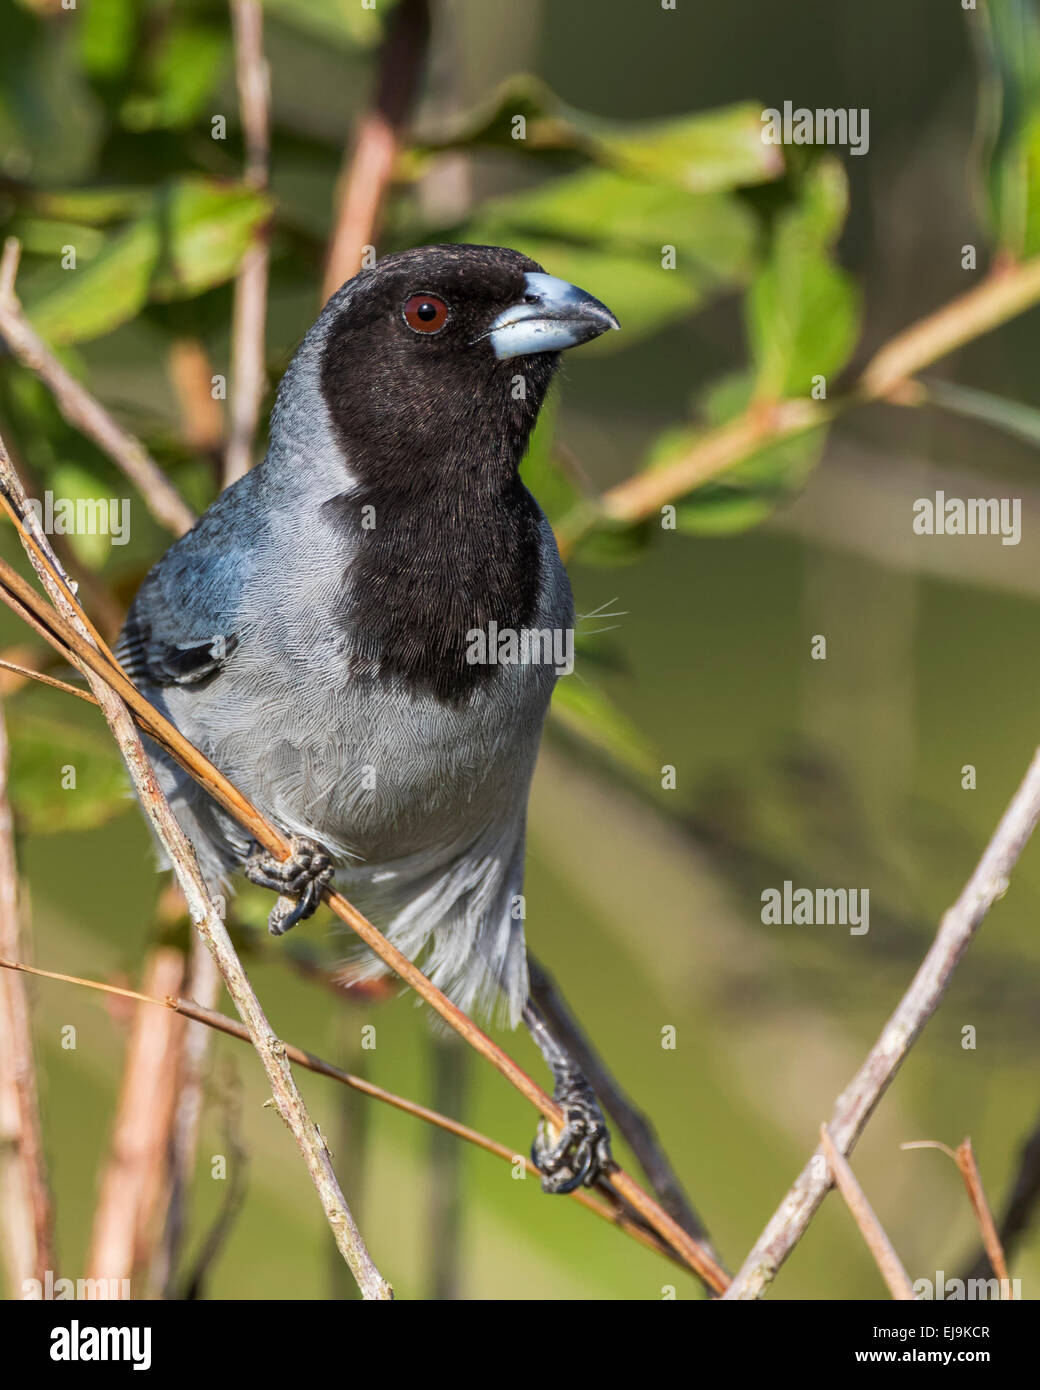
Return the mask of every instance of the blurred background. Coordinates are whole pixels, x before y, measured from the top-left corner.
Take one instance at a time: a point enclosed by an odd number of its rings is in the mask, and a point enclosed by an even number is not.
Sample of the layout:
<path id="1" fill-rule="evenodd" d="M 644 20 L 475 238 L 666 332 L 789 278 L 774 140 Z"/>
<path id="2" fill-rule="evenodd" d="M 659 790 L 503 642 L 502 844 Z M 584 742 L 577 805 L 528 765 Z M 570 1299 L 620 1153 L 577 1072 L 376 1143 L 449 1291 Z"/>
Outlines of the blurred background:
<path id="1" fill-rule="evenodd" d="M 676 524 L 586 524 L 587 498 L 691 448 L 701 434 L 756 404 L 805 396 L 820 373 L 833 399 L 893 334 L 1040 249 L 1040 26 L 1032 3 L 801 5 L 660 6 L 615 0 L 437 0 L 428 45 L 407 36 L 388 75 L 383 44 L 396 10 L 334 0 L 267 0 L 262 9 L 272 92 L 269 179 L 246 177 L 228 7 L 215 0 L 95 0 L 72 11 L 48 0 L 0 0 L 0 231 L 24 243 L 17 288 L 29 319 L 72 371 L 146 444 L 195 509 L 219 490 L 228 419 L 208 380 L 230 373 L 233 282 L 252 240 L 270 239 L 264 426 L 279 376 L 319 309 L 344 169 L 382 84 L 406 110 L 375 242 L 379 254 L 440 239 L 513 245 L 609 303 L 625 329 L 568 358 L 528 461 L 528 484 L 572 544 L 574 594 L 583 622 L 576 675 L 560 685 L 532 796 L 527 889 L 527 935 L 617 1077 L 652 1119 L 725 1264 L 735 1270 L 815 1145 L 820 1125 L 896 1003 L 1021 777 L 1037 743 L 1040 390 L 1034 308 L 934 363 L 917 405 L 873 403 L 747 458 L 676 502 Z M 461 1145 L 445 1153 L 420 1123 L 301 1072 L 300 1081 L 377 1264 L 403 1297 L 540 1298 L 702 1298 L 698 1284 L 569 1202 L 544 1198 L 497 1159 Z M 972 1139 L 991 1201 L 1001 1207 L 1040 1107 L 1040 847 L 1031 846 L 855 1152 L 854 1168 L 913 1279 L 957 1272 L 975 1255 L 976 1229 L 956 1166 L 940 1152 L 899 1150 L 901 1141 Z M 36 964 L 137 986 L 158 943 L 187 949 L 187 927 L 161 898 L 150 840 L 100 717 L 61 694 L 6 678 L 12 801 Z M 168 1288 L 213 1298 L 352 1297 L 307 1177 L 246 1046 L 218 1036 L 209 1051 L 196 1170 Z M 411 996 L 357 999 L 287 965 L 291 953 L 319 971 L 343 952 L 326 909 L 280 945 L 263 938 L 266 895 L 244 889 L 231 910 L 252 980 L 279 1035 L 527 1152 L 533 1112 L 484 1062 L 436 1044 Z M 70 985 L 32 980 L 30 994 L 61 1272 L 84 1274 L 133 1013 Z M 65 497 L 132 496 L 130 543 L 67 537 L 88 611 L 116 620 L 169 539 L 107 457 L 63 420 L 46 388 L 9 354 L 0 357 L 0 429 L 31 488 Z M 774 1297 L 853 1299 L 884 1296 L 882 1281 L 845 1207 L 832 1195 L 775 1284 Z M 761 924 L 761 893 L 790 879 L 796 886 L 869 888 L 870 932 Z M 1022 498 L 1022 541 L 913 534 L 913 500 L 935 494 Z M 793 106 L 869 109 L 869 152 L 763 144 L 760 111 Z M 1027 1298 L 1040 1292 L 1040 1246 L 1033 1234 L 1010 1259 Z M 42 668 L 47 652 L 6 612 L 0 643 Z M 525 1035 L 495 1035 L 539 1079 L 541 1062 Z M 227 1155 L 230 1177 L 212 1180 L 211 1155 Z M 2 552 L 14 562 L 19 546 L 5 522 Z M 827 660 L 810 659 L 815 634 L 827 636 Z M 163 1286 L 153 1267 L 134 1288 Z"/>

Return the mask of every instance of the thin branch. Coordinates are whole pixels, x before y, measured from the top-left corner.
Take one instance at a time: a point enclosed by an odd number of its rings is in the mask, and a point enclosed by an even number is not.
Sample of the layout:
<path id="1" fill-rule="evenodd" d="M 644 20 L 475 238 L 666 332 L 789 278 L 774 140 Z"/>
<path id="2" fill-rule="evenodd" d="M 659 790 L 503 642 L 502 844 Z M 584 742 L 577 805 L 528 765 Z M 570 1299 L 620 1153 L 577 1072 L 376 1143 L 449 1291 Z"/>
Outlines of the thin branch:
<path id="1" fill-rule="evenodd" d="M 1016 265 L 1007 265 L 990 274 L 976 286 L 935 312 L 918 321 L 892 339 L 879 350 L 863 372 L 855 389 L 864 400 L 883 399 L 925 367 L 971 341 L 989 332 L 1035 305 L 1040 299 L 1040 256 Z"/>
<path id="2" fill-rule="evenodd" d="M 954 905 L 945 913 L 934 940 L 912 982 L 861 1068 L 837 1101 L 828 1127 L 837 1150 L 848 1155 L 914 1042 L 940 1004 L 956 966 L 991 906 L 1006 892 L 1012 870 L 1040 818 L 1040 755 L 1038 751 L 975 869 Z M 819 1147 L 794 1183 L 724 1296 L 733 1299 L 760 1298 L 807 1228 L 831 1185 Z"/>
<path id="3" fill-rule="evenodd" d="M 998 1231 L 1000 1243 L 1006 1255 L 1012 1255 L 1031 1227 L 1040 1199 L 1040 1122 L 1023 1143 L 1017 1170 L 1004 1205 Z M 978 1255 L 972 1265 L 962 1276 L 964 1280 L 985 1277 L 987 1268 L 993 1268 L 984 1249 Z"/>
<path id="4" fill-rule="evenodd" d="M 290 854 L 290 843 L 187 739 L 146 700 L 111 659 L 106 657 L 60 614 L 55 613 L 7 563 L 0 560 L 0 598 L 31 625 L 68 660 L 87 670 L 95 690 L 113 691 L 132 710 L 140 726 L 249 831 L 252 838 L 281 859 Z M 338 892 L 326 889 L 324 897 L 330 908 L 406 983 L 497 1069 L 558 1129 L 564 1124 L 560 1107 L 501 1049 Z M 712 1255 L 677 1224 L 628 1174 L 615 1165 L 599 1180 L 637 1212 L 715 1292 L 726 1288 L 727 1276 Z M 10 479 L 21 497 L 20 507 L 28 508 L 9 463 L 4 462 L 0 475 Z M 23 537 L 33 562 L 40 562 L 31 537 Z M 233 951 L 222 920 L 219 929 L 233 958 Z M 67 588 L 60 590 L 65 605 L 74 605 Z M 74 608 L 79 624 L 88 622 L 77 604 Z M 141 766 L 151 771 L 141 752 Z M 178 843 L 189 844 L 182 834 Z M 49 573 L 50 586 L 56 582 Z"/>
<path id="5" fill-rule="evenodd" d="M 495 1140 L 438 1112 L 390 1092 L 361 1077 L 343 1070 L 315 1055 L 290 1043 L 285 1043 L 286 1056 L 294 1063 L 433 1126 L 512 1165 L 520 1162 L 529 1176 L 537 1178 L 539 1173 L 530 1160 Z M 0 957 L 0 970 L 18 972 L 71 984 L 171 1010 L 207 1028 L 248 1043 L 251 1039 L 244 1025 L 191 999 L 151 997 L 138 991 L 104 982 L 29 966 L 17 961 Z M 681 1265 L 678 1257 L 662 1242 L 639 1223 L 631 1219 L 621 1206 L 609 1205 L 583 1188 L 567 1194 L 580 1205 L 621 1229 L 644 1246 Z"/>
<path id="6" fill-rule="evenodd" d="M 416 96 L 426 58 L 430 29 L 430 9 L 428 0 L 400 0 L 389 20 L 380 60 L 376 92 L 372 106 L 360 119 L 352 157 L 340 180 L 333 232 L 330 240 L 322 291 L 323 302 L 360 269 L 364 248 L 374 243 L 384 202 L 392 177 L 403 130 Z"/>
<path id="7" fill-rule="evenodd" d="M 80 689 L 68 683 L 0 657 L 0 668 L 13 672 L 27 680 L 42 684 L 74 696 L 96 706 L 98 702 L 94 696 L 88 691 Z"/>
<path id="8" fill-rule="evenodd" d="M 151 1257 L 160 1195 L 165 1185 L 168 1146 L 175 1107 L 180 1045 L 185 1029 L 184 1021 L 174 1014 L 137 1007 L 127 1045 L 125 1066 L 107 1162 L 103 1171 L 87 1263 L 89 1278 L 121 1281 L 130 1278 L 146 1266 Z M 149 994 L 178 994 L 183 986 L 185 961 L 182 951 L 162 946 L 150 953 L 144 972 L 144 991 Z"/>
<path id="9" fill-rule="evenodd" d="M 266 384 L 265 360 L 267 295 L 269 270 L 268 228 L 261 227 L 244 257 L 235 280 L 232 329 L 232 359 L 229 436 L 225 455 L 224 484 L 229 485 L 249 471 Z M 269 146 L 269 75 L 263 49 L 263 15 L 260 0 L 231 0 L 237 85 L 246 156 L 244 183 L 259 191 L 267 190 Z"/>
<path id="10" fill-rule="evenodd" d="M 958 1147 L 955 1157 L 965 1185 L 990 1263 L 1003 1288 L 1011 1289 L 1010 1278 L 1004 1252 L 984 1189 L 970 1138 L 965 1138 Z"/>
<path id="11" fill-rule="evenodd" d="M 0 980 L 0 1148 L 0 1242 L 12 1297 L 20 1297 L 25 1279 L 43 1279 L 47 1270 L 54 1270 L 53 1213 L 44 1157 L 28 997 L 23 982 L 11 974 Z M 7 794 L 8 748 L 6 724 L 0 711 L 0 953 L 23 954 L 12 816 Z"/>
<path id="12" fill-rule="evenodd" d="M 931 1148 L 940 1150 L 956 1164 L 963 1180 L 977 1225 L 982 1237 L 985 1254 L 991 1268 L 1001 1282 L 1001 1292 L 1010 1297 L 1011 1283 L 1004 1251 L 985 1193 L 970 1138 L 965 1138 L 955 1151 L 941 1141 L 918 1141 L 903 1143 L 900 1147 L 905 1150 Z"/>
<path id="13" fill-rule="evenodd" d="M 149 511 L 162 526 L 178 536 L 190 529 L 196 518 L 141 442 L 119 425 L 101 404 L 73 377 L 41 340 L 25 316 L 15 292 L 14 284 L 21 248 L 16 238 L 7 238 L 0 263 L 0 334 L 16 358 L 47 385 L 66 421 L 93 440 L 116 464 L 137 488 Z"/>
<path id="14" fill-rule="evenodd" d="M 924 399 L 912 379 L 915 374 L 966 343 L 990 331 L 1040 302 L 1040 256 L 1016 266 L 1000 269 L 972 289 L 898 334 L 877 353 L 850 390 L 828 402 L 794 398 L 773 403 L 756 401 L 738 418 L 705 433 L 689 451 L 661 468 L 640 472 L 609 489 L 597 502 L 585 499 L 557 528 L 561 551 L 566 555 L 582 537 L 600 521 L 630 523 L 643 520 L 733 466 L 759 448 L 800 435 L 826 424 L 849 407 L 886 399 L 898 404 L 917 404 Z"/>
<path id="15" fill-rule="evenodd" d="M 842 1195 L 894 1299 L 902 1301 L 915 1301 L 913 1287 L 905 1269 L 847 1161 L 835 1146 L 826 1125 L 822 1125 L 820 1133 L 822 1150 L 835 1183 Z"/>
<path id="16" fill-rule="evenodd" d="M 245 182 L 255 189 L 263 189 L 267 186 L 270 145 L 270 84 L 269 69 L 263 50 L 263 14 L 260 0 L 230 0 L 232 27 L 234 43 L 236 80 L 246 157 L 244 173 Z"/>
<path id="17" fill-rule="evenodd" d="M 699 487 L 766 444 L 791 438 L 819 426 L 836 413 L 837 403 L 822 403 L 807 399 L 790 399 L 770 404 L 757 402 L 736 419 L 705 433 L 688 453 L 666 465 L 639 473 L 609 489 L 600 500 L 599 510 L 608 521 L 626 523 L 641 520 L 657 512 L 661 506 Z"/>
<path id="18" fill-rule="evenodd" d="M 221 402 L 213 396 L 214 369 L 202 340 L 194 337 L 184 336 L 173 339 L 166 360 L 167 374 L 179 406 L 182 439 L 191 450 L 213 456 L 223 451 L 225 427 Z"/>
<path id="19" fill-rule="evenodd" d="M 279 1112 L 297 1140 L 340 1250 L 366 1298 L 392 1298 L 392 1291 L 375 1267 L 340 1190 L 324 1140 L 308 1114 L 286 1058 L 284 1045 L 274 1034 L 234 950 L 223 921 L 213 903 L 198 866 L 194 851 L 165 799 L 128 710 L 107 679 L 90 665 L 96 659 L 102 671 L 118 671 L 91 642 L 88 627 L 0 442 L 0 484 L 21 523 L 20 534 L 32 537 L 25 547 L 57 611 L 50 615 L 74 640 L 89 681 L 123 755 L 141 803 L 171 861 L 194 924 L 211 951 L 268 1076 Z M 91 653 L 90 661 L 83 663 L 81 653 Z"/>

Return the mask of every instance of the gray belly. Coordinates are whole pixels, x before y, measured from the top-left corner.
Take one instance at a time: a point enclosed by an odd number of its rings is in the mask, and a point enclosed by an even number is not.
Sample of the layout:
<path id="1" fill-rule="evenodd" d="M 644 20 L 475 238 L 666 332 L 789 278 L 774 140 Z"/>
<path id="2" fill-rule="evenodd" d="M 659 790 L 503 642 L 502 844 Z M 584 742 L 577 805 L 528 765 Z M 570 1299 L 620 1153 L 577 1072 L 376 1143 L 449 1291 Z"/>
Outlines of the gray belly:
<path id="1" fill-rule="evenodd" d="M 488 825 L 522 815 L 544 715 L 551 695 L 554 674 L 545 667 L 503 667 L 463 705 L 450 706 L 364 681 L 336 679 L 312 670 L 308 679 L 268 663 L 261 682 L 233 669 L 209 688 L 169 692 L 170 716 L 235 784 L 284 830 L 317 839 L 349 868 L 385 864 L 419 854 L 445 860 L 478 837 Z M 277 718 L 256 713 L 267 708 L 281 711 Z"/>

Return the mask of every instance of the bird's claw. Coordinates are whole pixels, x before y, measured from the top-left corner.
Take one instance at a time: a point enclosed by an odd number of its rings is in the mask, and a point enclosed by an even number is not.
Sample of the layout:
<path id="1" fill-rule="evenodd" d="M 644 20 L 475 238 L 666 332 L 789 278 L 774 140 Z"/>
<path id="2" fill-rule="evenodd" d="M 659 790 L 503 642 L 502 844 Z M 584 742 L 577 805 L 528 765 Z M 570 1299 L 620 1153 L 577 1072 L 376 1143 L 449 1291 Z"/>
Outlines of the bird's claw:
<path id="1" fill-rule="evenodd" d="M 592 1186 L 600 1174 L 613 1163 L 609 1134 L 601 1109 L 588 1083 L 579 1075 L 559 1079 L 554 1097 L 564 1112 L 566 1125 L 553 1139 L 545 1121 L 540 1122 L 531 1153 L 532 1161 L 541 1175 L 543 1192 L 565 1194 L 583 1185 Z"/>
<path id="2" fill-rule="evenodd" d="M 278 893 L 278 898 L 269 915 L 269 932 L 275 936 L 280 936 L 316 911 L 324 889 L 332 877 L 333 865 L 330 856 L 310 839 L 295 836 L 290 839 L 292 852 L 289 858 L 282 860 L 258 846 L 249 857 L 244 867 L 245 876 L 253 883 Z"/>

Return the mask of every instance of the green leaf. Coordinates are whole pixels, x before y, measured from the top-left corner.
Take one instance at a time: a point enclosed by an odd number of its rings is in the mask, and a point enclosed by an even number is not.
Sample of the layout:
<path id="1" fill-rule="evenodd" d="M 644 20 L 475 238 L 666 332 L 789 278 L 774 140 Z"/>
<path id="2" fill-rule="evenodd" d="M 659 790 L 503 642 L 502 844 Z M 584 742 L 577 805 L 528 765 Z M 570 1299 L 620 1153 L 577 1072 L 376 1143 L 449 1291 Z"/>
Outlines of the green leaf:
<path id="1" fill-rule="evenodd" d="M 768 400 L 810 395 L 814 377 L 830 377 L 846 363 L 857 340 L 860 296 L 852 280 L 831 258 L 847 209 L 847 185 L 841 165 L 835 159 L 823 159 L 806 176 L 796 205 L 778 213 L 769 255 L 746 297 L 745 312 L 752 354 L 756 367 L 755 395 Z"/>
<path id="2" fill-rule="evenodd" d="M 551 719 L 556 726 L 622 766 L 642 776 L 651 775 L 656 771 L 657 761 L 650 745 L 635 726 L 609 699 L 603 692 L 573 674 L 556 682 L 551 708 Z"/>
<path id="3" fill-rule="evenodd" d="M 77 525 L 67 533 L 67 538 L 78 559 L 90 569 L 99 570 L 109 557 L 113 543 L 111 533 L 106 529 L 110 523 L 109 499 L 110 487 L 94 473 L 80 463 L 62 459 L 52 471 L 47 480 L 47 488 L 55 499 L 63 499 L 73 504 L 87 503 L 86 508 L 80 508 L 76 515 L 84 518 L 83 530 Z M 98 515 L 99 504 L 104 506 L 103 518 Z"/>
<path id="4" fill-rule="evenodd" d="M 615 351 L 687 315 L 711 296 L 746 283 L 754 269 L 757 231 L 752 212 L 736 197 L 725 194 L 692 195 L 671 187 L 649 184 L 606 170 L 587 170 L 518 194 L 489 201 L 459 235 L 461 239 L 512 246 L 546 266 L 550 272 L 586 288 L 608 303 L 621 322 L 623 334 L 607 334 L 597 342 L 599 351 Z M 674 248 L 674 269 L 665 267 L 673 258 L 666 248 Z"/>
<path id="5" fill-rule="evenodd" d="M 264 9 L 270 15 L 321 40 L 332 42 L 342 47 L 372 47 L 381 37 L 380 13 L 374 8 L 363 8 L 358 0 L 264 0 Z"/>
<path id="6" fill-rule="evenodd" d="M 717 478 L 708 481 L 674 504 L 676 529 L 689 535 L 718 536 L 737 534 L 759 524 L 802 487 L 821 456 L 828 429 L 823 425 L 800 435 L 765 445 L 751 452 Z M 712 384 L 700 406 L 709 428 L 724 424 L 745 410 L 751 399 L 752 382 L 750 376 L 739 373 Z M 664 432 L 655 443 L 647 463 L 647 469 L 663 468 L 695 448 L 703 437 L 704 429 L 682 427 Z"/>
<path id="7" fill-rule="evenodd" d="M 785 170 L 781 150 L 762 141 L 761 108 L 750 102 L 661 122 L 622 122 L 599 119 L 564 105 L 542 81 L 528 74 L 509 78 L 487 102 L 458 121 L 437 140 L 418 147 L 412 154 L 411 173 L 421 172 L 424 157 L 435 151 L 459 148 L 505 148 L 521 154 L 578 153 L 593 162 L 642 179 L 665 183 L 689 192 L 726 191 L 779 178 Z"/>
<path id="8" fill-rule="evenodd" d="M 1040 22 L 1032 0 L 990 0 L 980 8 L 979 23 L 971 27 L 978 37 L 980 80 L 978 111 L 978 147 L 982 150 L 987 212 L 999 245 L 1018 259 L 1040 251 Z"/>
<path id="9" fill-rule="evenodd" d="M 133 58 L 138 23 L 139 7 L 135 0 L 90 0 L 90 4 L 84 6 L 78 26 L 79 49 L 85 70 L 95 78 L 112 80 L 125 73 Z"/>
<path id="10" fill-rule="evenodd" d="M 26 310 L 34 325 L 45 338 L 56 344 L 71 343 L 99 336 L 133 317 L 146 302 L 149 286 L 158 255 L 158 231 L 153 215 L 149 213 L 112 238 L 95 260 L 77 268 L 62 271 L 60 286 L 39 300 L 29 298 Z"/>
<path id="11" fill-rule="evenodd" d="M 259 227 L 269 214 L 269 202 L 255 190 L 190 178 L 158 190 L 143 214 L 108 241 L 103 251 L 91 262 L 60 272 L 57 286 L 25 306 L 39 333 L 55 344 L 77 342 L 106 333 L 133 317 L 150 298 L 164 300 L 191 297 L 232 277 Z"/>
<path id="12" fill-rule="evenodd" d="M 509 149 L 521 154 L 533 154 L 548 151 L 572 151 L 584 147 L 575 130 L 562 115 L 562 106 L 545 82 L 529 74 L 515 74 L 504 81 L 489 98 L 470 111 L 450 121 L 436 137 L 415 145 L 405 168 L 414 174 L 422 172 L 428 155 L 452 149 L 492 148 Z"/>
<path id="13" fill-rule="evenodd" d="M 582 563 L 604 566 L 621 566 L 633 563 L 640 559 L 649 545 L 654 523 L 649 521 L 633 522 L 624 522 L 597 517 L 593 528 L 580 534 L 577 548 L 577 552 Z"/>
<path id="14" fill-rule="evenodd" d="M 683 533 L 701 536 L 733 535 L 752 528 L 767 519 L 777 507 L 790 500 L 801 488 L 820 460 L 827 433 L 823 426 L 795 437 L 769 445 L 755 451 L 724 475 L 698 488 L 676 507 L 676 527 Z"/>
<path id="15" fill-rule="evenodd" d="M 230 41 L 226 30 L 183 18 L 168 27 L 143 76 L 146 90 L 134 93 L 124 101 L 121 113 L 124 125 L 130 130 L 140 132 L 155 129 L 176 129 L 192 123 L 204 109 L 230 56 Z"/>
<path id="16" fill-rule="evenodd" d="M 33 190 L 28 193 L 25 204 L 29 210 L 43 218 L 82 223 L 92 226 L 100 226 L 113 221 L 122 220 L 145 211 L 152 194 L 147 188 L 117 188 L 89 188 L 45 191 Z"/>
<path id="17" fill-rule="evenodd" d="M 638 128 L 615 123 L 585 121 L 585 129 L 596 140 L 602 159 L 629 173 L 699 193 L 732 189 L 763 183 L 783 176 L 784 162 L 781 148 L 763 142 L 761 108 L 749 102 Z"/>
<path id="18" fill-rule="evenodd" d="M 30 12 L 30 7 L 7 2 L 0 19 L 0 146 L 4 174 L 17 179 L 32 175 L 34 182 L 66 181 L 89 177 L 103 133 L 102 109 L 85 78 L 75 43 L 66 41 L 74 32 L 78 19 L 63 11 L 56 25 Z"/>
<path id="19" fill-rule="evenodd" d="M 70 245 L 75 246 L 78 254 L 89 260 L 100 254 L 105 244 L 105 233 L 100 229 L 81 223 L 22 216 L 14 219 L 10 231 L 21 243 L 23 253 L 27 255 L 56 256 L 61 248 Z"/>
<path id="20" fill-rule="evenodd" d="M 7 711 L 10 739 L 10 795 L 19 826 L 37 834 L 96 827 L 120 813 L 131 804 L 122 762 L 110 738 L 104 733 L 53 717 L 26 712 L 10 701 Z M 73 775 L 75 787 L 62 787 Z"/>
<path id="21" fill-rule="evenodd" d="M 260 227 L 270 215 L 270 201 L 250 188 L 193 179 L 176 183 L 165 193 L 161 194 L 156 215 L 166 254 L 160 259 L 154 286 L 154 296 L 161 300 L 191 297 L 233 277 Z"/>
<path id="22" fill-rule="evenodd" d="M 566 514 L 581 498 L 581 494 L 573 479 L 561 465 L 560 458 L 554 447 L 557 407 L 557 397 L 551 396 L 542 408 L 521 467 L 523 481 L 551 522 Z"/>

